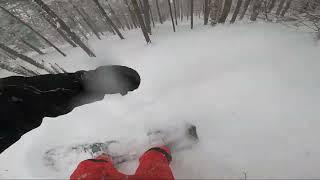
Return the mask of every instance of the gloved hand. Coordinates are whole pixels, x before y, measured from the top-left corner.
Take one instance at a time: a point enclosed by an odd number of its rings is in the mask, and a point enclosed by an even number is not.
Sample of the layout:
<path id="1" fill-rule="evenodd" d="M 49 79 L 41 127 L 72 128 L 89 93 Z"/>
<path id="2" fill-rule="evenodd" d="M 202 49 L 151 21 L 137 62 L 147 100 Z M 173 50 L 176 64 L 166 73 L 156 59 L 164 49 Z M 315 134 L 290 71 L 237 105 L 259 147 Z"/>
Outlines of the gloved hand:
<path id="1" fill-rule="evenodd" d="M 125 95 L 128 91 L 132 91 L 138 88 L 140 84 L 140 75 L 134 70 L 124 66 L 103 66 L 91 71 L 80 71 L 73 73 L 52 74 L 29 77 L 14 76 L 6 78 L 0 80 L 0 153 L 18 140 L 25 133 L 41 125 L 43 117 L 55 117 L 69 113 L 76 107 L 103 99 L 105 94 L 114 94 L 118 93 Z"/>

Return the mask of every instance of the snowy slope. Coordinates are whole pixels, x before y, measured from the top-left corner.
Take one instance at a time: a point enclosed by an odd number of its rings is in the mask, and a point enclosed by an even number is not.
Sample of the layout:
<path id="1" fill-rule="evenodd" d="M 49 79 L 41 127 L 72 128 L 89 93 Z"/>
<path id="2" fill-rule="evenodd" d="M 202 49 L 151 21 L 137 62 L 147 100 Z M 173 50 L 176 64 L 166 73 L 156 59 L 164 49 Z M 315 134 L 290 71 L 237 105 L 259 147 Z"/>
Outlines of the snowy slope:
<path id="1" fill-rule="evenodd" d="M 70 114 L 53 119 L 47 118 L 39 128 L 27 134 L 17 143 L 0 155 L 0 178 L 68 178 L 75 166 L 67 163 L 59 170 L 55 171 L 44 166 L 42 156 L 43 152 L 52 147 L 99 140 L 126 139 L 134 139 L 137 144 L 145 141 L 147 129 L 158 126 L 163 127 L 182 122 L 191 122 L 197 125 L 201 141 L 199 145 L 192 150 L 176 154 L 171 164 L 176 178 L 242 178 L 245 171 L 248 178 L 309 178 L 320 177 L 319 167 L 320 163 L 319 127 L 320 87 L 320 48 L 313 40 L 310 34 L 296 32 L 274 24 L 241 24 L 218 26 L 214 28 L 196 25 L 194 30 L 189 30 L 187 25 L 178 27 L 178 33 L 172 33 L 169 21 L 167 24 L 157 27 L 152 37 L 153 45 L 145 45 L 140 31 L 131 31 L 126 33 L 126 40 L 120 41 L 116 36 L 108 37 L 101 41 L 93 40 L 89 44 L 97 53 L 97 58 L 89 58 L 79 49 L 67 49 L 69 56 L 63 59 L 56 54 L 49 54 L 44 60 L 56 62 L 68 70 L 91 69 L 103 64 L 123 64 L 134 68 L 141 74 L 142 84 L 138 90 L 123 97 L 119 95 L 108 96 L 102 101 L 77 108 Z M 121 171 L 128 173 L 135 171 L 137 163 L 121 166 Z"/>

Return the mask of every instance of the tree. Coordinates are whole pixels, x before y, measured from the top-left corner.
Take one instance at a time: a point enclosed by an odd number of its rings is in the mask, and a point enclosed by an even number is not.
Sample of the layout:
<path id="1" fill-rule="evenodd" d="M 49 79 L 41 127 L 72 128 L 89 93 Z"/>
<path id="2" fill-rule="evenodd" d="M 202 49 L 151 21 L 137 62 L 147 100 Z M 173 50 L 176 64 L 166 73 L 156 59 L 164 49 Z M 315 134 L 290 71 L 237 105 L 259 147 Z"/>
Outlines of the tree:
<path id="1" fill-rule="evenodd" d="M 243 0 L 238 0 L 236 6 L 235 10 L 234 11 L 233 15 L 230 21 L 230 23 L 234 23 L 236 19 L 238 14 L 239 14 L 241 5 L 242 5 Z"/>
<path id="2" fill-rule="evenodd" d="M 110 25 L 120 38 L 121 39 L 125 39 L 117 27 L 112 21 L 107 14 L 100 4 L 98 0 L 93 0 L 98 7 L 99 10 L 104 17 L 106 22 Z"/>
<path id="3" fill-rule="evenodd" d="M 283 17 L 290 7 L 290 6 L 292 2 L 292 0 L 287 0 L 287 1 L 284 8 L 283 9 L 280 15 L 281 16 Z"/>
<path id="4" fill-rule="evenodd" d="M 25 22 L 21 20 L 21 19 L 14 15 L 12 13 L 1 6 L 0 5 L 0 9 L 1 9 L 12 17 L 19 22 L 25 26 L 40 37 L 42 39 L 49 45 L 59 52 L 61 55 L 66 56 L 66 54 L 62 52 L 62 51 L 46 38 L 37 31 L 34 29 L 29 25 Z"/>
<path id="5" fill-rule="evenodd" d="M 138 26 L 138 24 L 136 18 L 136 17 L 133 11 L 132 11 L 128 2 L 128 0 L 124 0 L 125 4 L 126 5 L 130 15 L 131 19 L 132 22 L 135 28 L 139 27 Z"/>
<path id="6" fill-rule="evenodd" d="M 282 9 L 284 5 L 285 1 L 286 0 L 280 0 L 278 7 L 276 11 L 276 15 L 279 16 Z"/>
<path id="7" fill-rule="evenodd" d="M 193 19 L 194 5 L 194 0 L 190 0 L 190 10 L 191 24 L 191 29 L 193 29 Z"/>
<path id="8" fill-rule="evenodd" d="M 275 6 L 276 0 L 270 0 L 267 8 L 268 8 L 268 11 L 266 12 L 271 12 Z"/>
<path id="9" fill-rule="evenodd" d="M 251 1 L 252 0 L 245 0 L 243 10 L 240 16 L 240 20 L 242 20 L 248 8 Z"/>
<path id="10" fill-rule="evenodd" d="M 110 12 L 118 24 L 119 27 L 123 28 L 123 26 L 119 18 L 113 9 L 111 5 L 107 2 L 107 4 L 110 10 Z"/>
<path id="11" fill-rule="evenodd" d="M 208 23 L 210 10 L 209 7 L 210 0 L 204 0 L 204 25 L 207 25 Z"/>
<path id="12" fill-rule="evenodd" d="M 144 7 L 143 9 L 145 22 L 146 28 L 149 34 L 150 33 L 151 35 L 151 28 L 150 13 L 150 5 L 148 0 L 143 0 L 143 5 L 144 3 L 143 7 Z"/>
<path id="13" fill-rule="evenodd" d="M 178 24 L 177 17 L 177 13 L 176 0 L 173 0 L 174 10 L 175 18 L 175 22 L 177 26 Z"/>
<path id="14" fill-rule="evenodd" d="M 210 4 L 210 17 L 211 25 L 215 25 L 218 21 L 220 17 L 222 6 L 223 1 L 221 0 L 215 0 L 211 3 Z"/>
<path id="15" fill-rule="evenodd" d="M 53 29 L 57 30 L 57 31 L 62 38 L 73 47 L 77 47 L 77 46 L 73 41 L 68 38 L 64 32 L 60 29 L 58 29 L 56 28 L 56 24 L 53 23 L 46 13 L 41 11 L 41 10 L 36 7 L 35 8 L 38 14 L 42 17 L 50 24 Z"/>
<path id="16" fill-rule="evenodd" d="M 52 73 L 53 72 L 48 69 L 43 65 L 37 62 L 29 57 L 19 53 L 13 49 L 9 47 L 2 43 L 0 43 L 0 49 L 1 49 L 12 55 L 17 57 L 26 62 L 33 65 L 33 66 L 37 66 L 36 67 L 44 70 L 48 72 L 48 73 Z"/>
<path id="17" fill-rule="evenodd" d="M 175 26 L 173 16 L 171 5 L 171 4 L 170 0 L 166 1 L 168 2 L 168 5 L 171 19 L 172 23 L 173 30 L 175 33 L 176 29 L 175 31 Z"/>
<path id="18" fill-rule="evenodd" d="M 218 23 L 225 23 L 227 17 L 230 11 L 232 3 L 232 0 L 225 0 L 225 1 L 222 13 L 219 19 Z"/>
<path id="19" fill-rule="evenodd" d="M 71 30 L 66 24 L 54 11 L 50 9 L 50 7 L 45 4 L 42 0 L 33 0 L 33 2 L 34 2 L 50 16 L 55 24 L 59 24 L 60 25 L 56 27 L 59 28 L 60 28 L 66 32 L 74 42 L 80 46 L 90 57 L 95 57 L 95 55 L 81 40 L 76 34 L 76 33 Z"/>
<path id="20" fill-rule="evenodd" d="M 159 0 L 156 0 L 156 4 L 158 15 L 159 20 L 161 24 L 163 24 L 162 17 L 159 6 Z"/>
<path id="21" fill-rule="evenodd" d="M 262 0 L 255 0 L 253 7 L 253 11 L 250 18 L 251 21 L 256 21 L 258 14 L 259 14 L 262 2 Z"/>
<path id="22" fill-rule="evenodd" d="M 20 41 L 31 49 L 35 51 L 39 54 L 42 55 L 46 54 L 43 52 L 38 48 L 33 45 L 22 38 L 21 37 Z"/>
<path id="23" fill-rule="evenodd" d="M 140 12 L 139 6 L 137 0 L 131 0 L 132 2 L 132 4 L 134 8 L 134 10 L 138 18 L 138 20 L 140 24 L 140 26 L 144 36 L 147 43 L 147 44 L 151 43 L 151 41 L 149 37 L 148 32 L 144 23 L 143 18 Z"/>

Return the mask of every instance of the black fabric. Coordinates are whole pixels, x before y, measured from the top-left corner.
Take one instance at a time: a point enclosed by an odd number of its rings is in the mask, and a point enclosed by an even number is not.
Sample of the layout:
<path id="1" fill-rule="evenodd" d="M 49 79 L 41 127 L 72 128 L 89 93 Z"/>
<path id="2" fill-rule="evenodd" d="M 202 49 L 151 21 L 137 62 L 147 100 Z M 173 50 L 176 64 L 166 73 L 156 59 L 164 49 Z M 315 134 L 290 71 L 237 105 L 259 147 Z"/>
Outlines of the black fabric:
<path id="1" fill-rule="evenodd" d="M 151 151 L 156 151 L 161 153 L 164 154 L 164 155 L 170 164 L 171 160 L 172 162 L 172 157 L 168 152 L 163 149 L 159 147 L 154 147 L 150 149 L 146 152 Z"/>
<path id="2" fill-rule="evenodd" d="M 69 113 L 76 107 L 103 99 L 105 94 L 114 94 L 118 93 L 125 94 L 138 88 L 140 84 L 140 75 L 134 70 L 124 66 L 102 66 L 95 70 L 87 71 L 80 71 L 73 73 L 52 74 L 30 77 L 14 76 L 0 79 L 0 153 L 18 140 L 22 135 L 31 130 L 40 126 L 44 117 L 55 117 Z"/>
<path id="3" fill-rule="evenodd" d="M 87 161 L 97 162 L 101 162 L 108 163 L 108 161 L 101 159 L 88 159 Z"/>

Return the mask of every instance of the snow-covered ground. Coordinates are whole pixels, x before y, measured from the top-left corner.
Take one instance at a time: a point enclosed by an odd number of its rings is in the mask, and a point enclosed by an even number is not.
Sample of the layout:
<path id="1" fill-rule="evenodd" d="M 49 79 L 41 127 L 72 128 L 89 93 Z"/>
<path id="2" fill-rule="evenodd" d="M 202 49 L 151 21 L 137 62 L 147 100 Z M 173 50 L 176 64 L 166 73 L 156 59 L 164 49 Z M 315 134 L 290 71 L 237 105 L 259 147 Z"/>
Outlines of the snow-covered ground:
<path id="1" fill-rule="evenodd" d="M 176 178 L 243 178 L 245 172 L 249 178 L 320 178 L 320 152 L 319 136 L 320 118 L 320 48 L 313 40 L 310 34 L 295 32 L 280 25 L 272 24 L 248 24 L 220 25 L 213 28 L 209 26 L 205 27 L 200 23 L 191 31 L 187 25 L 178 26 L 178 32 L 173 33 L 169 22 L 163 25 L 157 27 L 152 38 L 153 44 L 147 46 L 140 31 L 125 32 L 126 40 L 119 40 L 116 36 L 108 37 L 101 41 L 91 40 L 90 45 L 97 55 L 97 58 L 89 58 L 79 49 L 67 49 L 68 57 L 63 58 L 56 54 L 47 55 L 46 61 L 56 62 L 69 71 L 84 69 L 92 69 L 100 65 L 111 64 L 120 64 L 132 67 L 140 73 L 142 80 L 140 88 L 124 97 L 118 95 L 106 96 L 104 100 L 77 108 L 71 113 L 54 119 L 46 118 L 39 128 L 23 136 L 21 140 L 0 155 L 0 178 L 68 178 L 75 165 L 67 162 L 57 171 L 43 165 L 43 153 L 51 147 L 67 145 L 77 143 L 121 139 L 133 139 L 138 144 L 146 140 L 146 131 L 156 126 L 165 127 L 176 123 L 191 122 L 197 125 L 201 142 L 191 150 L 178 153 L 173 156 L 172 168 Z M 135 170 L 137 163 L 122 166 L 120 170 L 130 174 Z"/>

